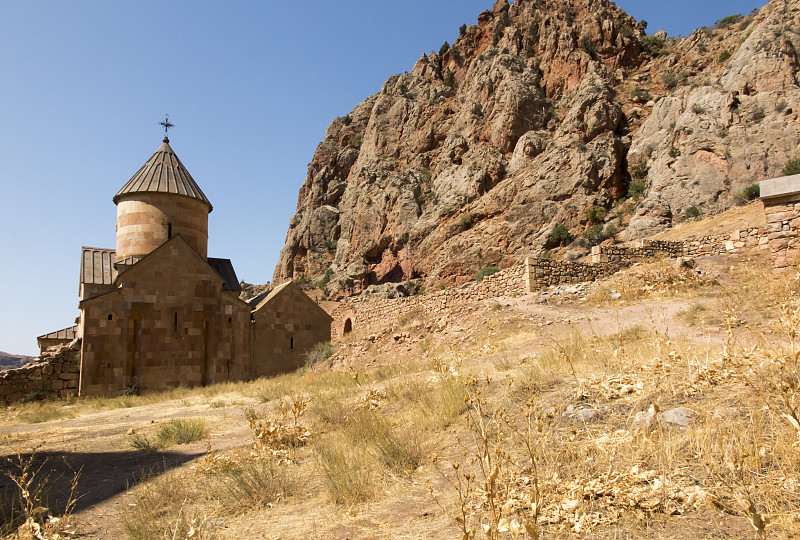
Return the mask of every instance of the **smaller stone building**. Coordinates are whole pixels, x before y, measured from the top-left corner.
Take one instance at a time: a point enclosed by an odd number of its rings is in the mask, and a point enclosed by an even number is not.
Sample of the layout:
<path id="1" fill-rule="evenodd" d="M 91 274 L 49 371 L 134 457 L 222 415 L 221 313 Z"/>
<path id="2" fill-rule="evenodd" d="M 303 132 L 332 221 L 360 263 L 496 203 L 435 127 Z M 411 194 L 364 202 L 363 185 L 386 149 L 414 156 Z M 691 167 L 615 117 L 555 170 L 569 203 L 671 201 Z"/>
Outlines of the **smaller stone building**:
<path id="1" fill-rule="evenodd" d="M 311 350 L 317 343 L 330 340 L 332 318 L 290 280 L 272 290 L 251 300 L 253 333 L 252 350 L 252 377 L 269 376 L 294 370 L 302 366 L 305 360 L 305 351 Z"/>

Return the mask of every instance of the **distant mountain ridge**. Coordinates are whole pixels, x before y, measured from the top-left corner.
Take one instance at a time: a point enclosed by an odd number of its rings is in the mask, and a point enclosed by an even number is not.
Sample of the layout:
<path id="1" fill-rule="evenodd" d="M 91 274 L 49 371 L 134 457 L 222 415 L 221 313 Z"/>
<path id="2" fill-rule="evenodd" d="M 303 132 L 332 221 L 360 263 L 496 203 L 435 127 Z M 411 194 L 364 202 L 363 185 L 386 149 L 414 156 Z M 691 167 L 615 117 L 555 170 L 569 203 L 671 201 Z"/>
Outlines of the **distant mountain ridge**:
<path id="1" fill-rule="evenodd" d="M 433 287 L 461 283 L 485 266 L 509 266 L 585 235 L 584 247 L 570 246 L 578 254 L 610 235 L 630 240 L 657 232 L 698 213 L 712 214 L 734 205 L 740 192 L 753 182 L 780 175 L 783 165 L 798 154 L 800 143 L 800 88 L 798 82 L 800 39 L 800 0 L 772 0 L 755 14 L 728 17 L 722 12 L 716 28 L 701 28 L 683 39 L 668 38 L 663 30 L 647 36 L 645 27 L 608 0 L 500 0 L 478 16 L 478 24 L 462 27 L 457 41 L 422 56 L 411 72 L 388 78 L 381 91 L 331 123 L 310 164 L 272 282 L 292 279 L 322 288 L 332 299 L 360 293 L 369 285 L 418 279 Z"/>
<path id="2" fill-rule="evenodd" d="M 16 355 L 0 351 L 0 370 L 4 370 L 16 368 L 28 363 L 37 357 L 22 355 Z"/>

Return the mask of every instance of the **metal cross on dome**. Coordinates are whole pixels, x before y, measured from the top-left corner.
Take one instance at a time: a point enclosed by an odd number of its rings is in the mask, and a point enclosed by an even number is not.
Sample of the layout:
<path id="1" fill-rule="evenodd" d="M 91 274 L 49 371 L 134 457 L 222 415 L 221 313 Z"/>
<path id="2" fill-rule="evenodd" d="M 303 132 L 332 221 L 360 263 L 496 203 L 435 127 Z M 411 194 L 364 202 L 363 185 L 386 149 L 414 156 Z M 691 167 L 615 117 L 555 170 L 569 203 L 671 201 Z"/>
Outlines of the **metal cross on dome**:
<path id="1" fill-rule="evenodd" d="M 168 118 L 168 114 L 166 114 L 165 117 L 165 121 L 161 122 L 159 122 L 159 125 L 163 126 L 165 129 L 165 137 L 169 136 L 168 135 L 168 129 L 175 126 L 173 125 L 175 124 L 170 123 Z"/>

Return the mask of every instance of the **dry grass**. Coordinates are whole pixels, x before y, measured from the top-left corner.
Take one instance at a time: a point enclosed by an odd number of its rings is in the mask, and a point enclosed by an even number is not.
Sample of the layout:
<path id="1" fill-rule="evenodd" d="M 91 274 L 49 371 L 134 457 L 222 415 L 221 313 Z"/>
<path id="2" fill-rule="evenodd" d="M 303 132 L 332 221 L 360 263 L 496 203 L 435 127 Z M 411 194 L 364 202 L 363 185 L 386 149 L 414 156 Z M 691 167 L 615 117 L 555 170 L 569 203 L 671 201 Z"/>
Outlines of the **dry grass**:
<path id="1" fill-rule="evenodd" d="M 38 458 L 39 447 L 35 447 L 28 454 L 19 453 L 6 459 L 4 474 L 14 487 L 10 490 L 3 490 L 0 494 L 0 534 L 2 538 L 25 539 L 58 539 L 62 534 L 70 533 L 70 521 L 77 499 L 77 487 L 79 472 L 73 472 L 65 502 L 59 513 L 50 509 L 58 494 L 53 493 L 55 484 L 59 479 L 53 477 L 54 473 L 47 460 Z"/>
<path id="2" fill-rule="evenodd" d="M 688 237 L 695 236 L 715 235 L 738 230 L 749 227 L 761 227 L 767 224 L 761 201 L 757 201 L 746 205 L 735 207 L 713 216 L 695 221 L 685 222 L 652 237 L 658 240 L 682 240 Z"/>
<path id="3" fill-rule="evenodd" d="M 129 443 L 134 449 L 145 451 L 157 451 L 176 444 L 189 444 L 200 440 L 206 437 L 207 433 L 207 429 L 205 420 L 201 418 L 189 418 L 185 419 L 173 419 L 160 426 L 156 434 L 151 438 L 143 434 L 134 434 L 129 438 Z"/>
<path id="4" fill-rule="evenodd" d="M 680 269 L 676 267 L 674 261 L 665 260 L 657 262 L 644 264 L 633 267 L 626 272 L 616 274 L 595 288 L 587 297 L 590 303 L 596 304 L 623 301 L 659 300 L 679 297 L 690 297 L 700 293 L 707 294 L 719 285 L 716 277 L 701 274 L 689 269 Z M 611 296 L 612 292 L 618 293 L 616 298 Z"/>
<path id="5" fill-rule="evenodd" d="M 776 277 L 758 263 L 734 264 L 714 283 L 672 273 L 668 265 L 642 265 L 625 278 L 634 298 L 691 298 L 695 303 L 679 317 L 697 327 L 713 324 L 725 330 L 721 342 L 696 342 L 671 335 L 655 309 L 648 317 L 607 336 L 576 332 L 555 335 L 540 352 L 523 354 L 519 346 L 542 329 L 526 317 L 487 308 L 490 317 L 447 339 L 433 335 L 423 351 L 412 347 L 409 360 L 399 363 L 390 353 L 375 353 L 378 363 L 349 372 L 306 370 L 272 379 L 204 391 L 203 405 L 223 390 L 237 392 L 256 405 L 244 409 L 254 437 L 251 445 L 211 454 L 191 465 L 144 481 L 132 490 L 135 504 L 124 512 L 129 538 L 268 538 L 278 526 L 294 528 L 287 537 L 471 537 L 504 538 L 543 537 L 796 537 L 800 532 L 800 464 L 797 459 L 800 425 L 800 273 Z M 676 408 L 688 409 L 686 426 L 675 422 Z M 220 519 L 227 524 L 226 530 L 212 525 Z"/>

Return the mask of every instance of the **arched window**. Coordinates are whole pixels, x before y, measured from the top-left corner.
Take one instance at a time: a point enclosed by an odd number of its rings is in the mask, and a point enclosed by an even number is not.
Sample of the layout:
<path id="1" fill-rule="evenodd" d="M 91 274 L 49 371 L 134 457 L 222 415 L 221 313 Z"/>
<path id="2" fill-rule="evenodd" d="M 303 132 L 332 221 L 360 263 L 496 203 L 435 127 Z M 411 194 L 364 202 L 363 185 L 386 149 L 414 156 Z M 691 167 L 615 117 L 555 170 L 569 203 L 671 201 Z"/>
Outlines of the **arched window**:
<path id="1" fill-rule="evenodd" d="M 348 317 L 345 321 L 343 331 L 343 336 L 352 332 L 352 320 Z"/>

